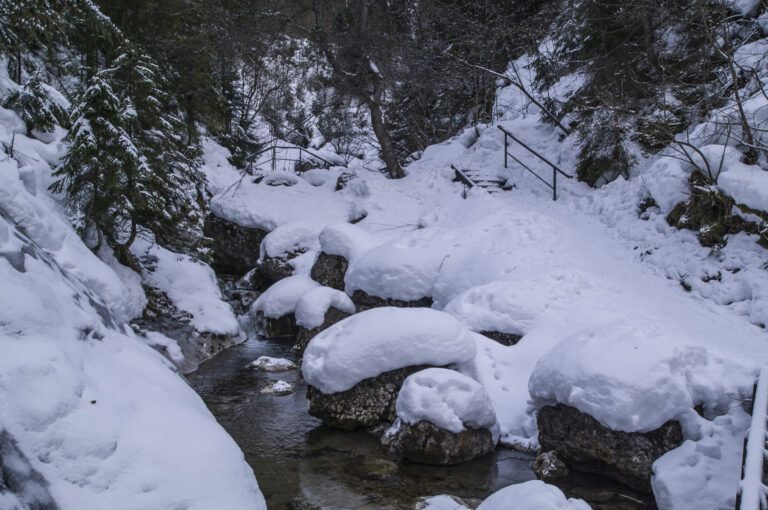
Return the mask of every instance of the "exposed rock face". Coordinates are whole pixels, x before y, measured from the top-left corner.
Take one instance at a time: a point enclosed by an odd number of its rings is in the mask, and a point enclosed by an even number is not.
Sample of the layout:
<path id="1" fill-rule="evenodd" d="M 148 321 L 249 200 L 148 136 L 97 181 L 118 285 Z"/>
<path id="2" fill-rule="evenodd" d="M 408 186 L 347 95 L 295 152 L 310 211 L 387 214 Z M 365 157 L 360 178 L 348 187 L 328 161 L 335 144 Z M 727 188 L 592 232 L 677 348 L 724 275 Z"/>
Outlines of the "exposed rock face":
<path id="1" fill-rule="evenodd" d="M 615 480 L 639 491 L 651 492 L 652 463 L 663 454 L 679 446 L 682 442 L 682 432 L 679 422 L 669 421 L 656 430 L 646 433 L 629 433 L 610 430 L 599 423 L 596 419 L 570 406 L 559 404 L 555 406 L 546 406 L 539 410 L 538 417 L 539 442 L 543 451 L 554 451 L 558 457 L 573 470 L 596 474 Z"/>
<path id="2" fill-rule="evenodd" d="M 25 508 L 37 510 L 55 510 L 59 508 L 50 494 L 47 482 L 39 472 L 33 469 L 32 465 L 13 439 L 6 431 L 0 429 L 0 495 L 2 500 L 8 504 L 10 508 Z"/>
<path id="3" fill-rule="evenodd" d="M 264 316 L 262 312 L 256 312 L 255 322 L 259 331 L 265 338 L 270 339 L 293 337 L 297 335 L 298 329 L 296 322 L 295 315 L 291 313 L 278 318 L 272 318 Z"/>
<path id="4" fill-rule="evenodd" d="M 197 331 L 190 323 L 192 318 L 190 314 L 175 307 L 166 294 L 155 288 L 144 286 L 144 290 L 147 297 L 148 303 L 141 317 L 131 323 L 140 330 L 157 331 L 177 341 L 184 358 L 182 361 L 173 359 L 164 347 L 155 345 L 155 348 L 174 363 L 182 373 L 188 373 L 196 370 L 200 363 L 209 359 L 222 351 L 239 343 L 242 339 L 238 336 L 231 336 Z"/>
<path id="5" fill-rule="evenodd" d="M 337 255 L 329 255 L 321 251 L 311 270 L 311 278 L 324 286 L 344 291 L 345 287 L 345 275 L 348 268 L 348 262 L 344 257 Z"/>
<path id="6" fill-rule="evenodd" d="M 211 214 L 206 219 L 204 230 L 205 235 L 212 239 L 213 261 L 213 267 L 217 272 L 226 274 L 241 275 L 256 267 L 259 256 L 260 243 L 268 233 L 260 229 L 243 227 Z"/>
<path id="7" fill-rule="evenodd" d="M 455 433 L 441 428 L 427 421 L 421 421 L 411 426 L 399 420 L 382 438 L 382 444 L 392 452 L 410 461 L 424 464 L 443 465 L 451 465 L 467 461 L 490 453 L 495 447 L 491 431 L 487 429 L 479 429 L 467 428 L 459 433 Z"/>
<path id="8" fill-rule="evenodd" d="M 390 298 L 383 298 L 370 295 L 360 290 L 355 290 L 351 298 L 357 308 L 358 312 L 360 312 L 374 308 L 381 307 L 417 308 L 430 308 L 433 303 L 432 297 L 426 297 L 413 301 L 408 301 Z"/>
<path id="9" fill-rule="evenodd" d="M 501 344 L 506 346 L 510 346 L 514 345 L 518 343 L 522 337 L 522 335 L 511 333 L 507 333 L 495 331 L 485 331 L 480 333 L 480 334 L 497 342 Z"/>
<path id="10" fill-rule="evenodd" d="M 309 414 L 321 419 L 328 425 L 345 430 L 352 430 L 371 427 L 383 422 L 393 422 L 396 417 L 395 405 L 398 393 L 405 379 L 410 375 L 428 367 L 422 365 L 402 368 L 381 374 L 376 377 L 363 380 L 352 388 L 346 391 L 332 394 L 324 394 L 312 386 L 307 387 L 307 397 L 310 401 Z"/>
<path id="11" fill-rule="evenodd" d="M 296 336 L 296 341 L 294 345 L 294 349 L 302 353 L 306 348 L 312 338 L 313 338 L 321 332 L 338 322 L 352 315 L 350 314 L 332 307 L 326 312 L 323 324 L 315 328 L 309 329 L 299 326 Z"/>
<path id="12" fill-rule="evenodd" d="M 356 181 L 358 178 L 357 174 L 352 172 L 344 172 L 339 175 L 336 182 L 335 191 L 340 191 L 344 189 L 352 182 Z"/>
<path id="13" fill-rule="evenodd" d="M 538 478 L 544 481 L 548 481 L 560 479 L 567 477 L 569 474 L 569 469 L 557 456 L 556 452 L 550 451 L 548 452 L 544 452 L 537 456 L 532 467 Z"/>
<path id="14" fill-rule="evenodd" d="M 258 261 L 258 266 L 261 274 L 269 280 L 275 282 L 293 275 L 294 268 L 290 261 L 303 253 L 305 250 L 299 250 L 285 254 L 280 257 L 271 257 L 266 255 Z"/>

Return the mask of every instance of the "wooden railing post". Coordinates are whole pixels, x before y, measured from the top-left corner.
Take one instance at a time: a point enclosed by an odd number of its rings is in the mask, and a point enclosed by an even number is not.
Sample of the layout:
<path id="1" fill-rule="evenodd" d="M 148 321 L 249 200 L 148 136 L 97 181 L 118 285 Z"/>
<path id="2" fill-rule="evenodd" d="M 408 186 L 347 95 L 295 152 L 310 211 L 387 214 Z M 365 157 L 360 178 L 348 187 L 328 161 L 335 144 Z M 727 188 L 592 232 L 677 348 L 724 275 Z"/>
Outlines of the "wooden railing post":
<path id="1" fill-rule="evenodd" d="M 508 168 L 508 136 L 505 131 L 504 134 L 504 168 Z"/>

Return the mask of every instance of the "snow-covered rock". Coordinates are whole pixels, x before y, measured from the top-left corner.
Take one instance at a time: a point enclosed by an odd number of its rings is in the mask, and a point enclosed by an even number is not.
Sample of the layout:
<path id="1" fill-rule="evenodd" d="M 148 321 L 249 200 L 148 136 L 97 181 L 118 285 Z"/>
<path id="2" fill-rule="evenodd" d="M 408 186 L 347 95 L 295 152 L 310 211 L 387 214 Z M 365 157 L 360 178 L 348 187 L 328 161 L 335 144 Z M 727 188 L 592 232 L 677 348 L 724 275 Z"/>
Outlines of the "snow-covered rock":
<path id="1" fill-rule="evenodd" d="M 302 296 L 308 291 L 320 285 L 305 275 L 296 275 L 291 277 L 281 280 L 269 287 L 253 304 L 251 309 L 251 313 L 259 313 L 268 318 L 277 319 L 294 313 L 297 305 Z"/>
<path id="2" fill-rule="evenodd" d="M 251 367 L 267 372 L 279 372 L 298 369 L 298 366 L 290 360 L 283 358 L 277 358 L 266 356 L 261 356 L 249 364 Z"/>
<path id="3" fill-rule="evenodd" d="M 302 369 L 307 382 L 324 393 L 336 393 L 350 389 L 361 381 L 389 371 L 411 366 L 423 365 L 442 366 L 465 363 L 474 358 L 476 346 L 470 332 L 457 320 L 445 313 L 429 309 L 380 308 L 359 313 L 336 324 L 313 339 L 305 352 Z"/>
<path id="4" fill-rule="evenodd" d="M 590 506 L 585 502 L 578 499 L 568 498 L 556 487 L 538 480 L 535 480 L 507 487 L 495 493 L 482 502 L 477 510 L 507 510 L 515 508 L 530 510 L 590 510 Z"/>
<path id="5" fill-rule="evenodd" d="M 316 287 L 309 290 L 302 295 L 296 305 L 295 310 L 296 321 L 299 326 L 308 329 L 312 329 L 317 328 L 322 325 L 329 310 L 333 308 L 349 314 L 355 314 L 355 307 L 350 298 L 344 293 L 338 290 L 326 287 Z"/>
<path id="6" fill-rule="evenodd" d="M 440 495 L 424 498 L 417 503 L 415 510 L 469 510 L 470 507 L 458 498 L 448 495 Z"/>
<path id="7" fill-rule="evenodd" d="M 349 262 L 353 262 L 365 252 L 381 242 L 378 238 L 360 227 L 349 223 L 335 223 L 324 228 L 319 236 L 320 248 L 322 252 L 331 255 L 337 255 L 343 257 Z"/>
<path id="8" fill-rule="evenodd" d="M 272 384 L 261 389 L 260 392 L 262 394 L 266 394 L 278 396 L 284 396 L 293 393 L 295 389 L 294 385 L 285 381 L 279 380 Z"/>
<path id="9" fill-rule="evenodd" d="M 498 436 L 496 415 L 490 400 L 482 386 L 471 378 L 452 370 L 441 368 L 429 368 L 409 376 L 405 381 L 397 399 L 396 408 L 398 418 L 406 424 L 414 425 L 420 421 L 427 421 L 441 428 L 457 434 L 466 428 L 478 428 L 495 429 Z"/>

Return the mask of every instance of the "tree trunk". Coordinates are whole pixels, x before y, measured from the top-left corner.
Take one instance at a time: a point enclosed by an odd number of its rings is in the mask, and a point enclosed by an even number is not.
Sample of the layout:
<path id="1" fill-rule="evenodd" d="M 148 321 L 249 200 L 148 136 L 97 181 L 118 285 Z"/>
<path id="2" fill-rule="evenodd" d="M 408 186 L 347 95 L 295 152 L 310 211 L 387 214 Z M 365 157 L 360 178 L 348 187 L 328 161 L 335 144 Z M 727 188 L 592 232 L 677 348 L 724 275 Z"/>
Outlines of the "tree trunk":
<path id="1" fill-rule="evenodd" d="M 381 105 L 375 100 L 370 100 L 368 104 L 371 120 L 373 130 L 381 147 L 382 157 L 386 165 L 389 176 L 394 179 L 398 179 L 404 177 L 404 172 L 397 158 L 393 143 L 390 135 L 384 123 Z"/>

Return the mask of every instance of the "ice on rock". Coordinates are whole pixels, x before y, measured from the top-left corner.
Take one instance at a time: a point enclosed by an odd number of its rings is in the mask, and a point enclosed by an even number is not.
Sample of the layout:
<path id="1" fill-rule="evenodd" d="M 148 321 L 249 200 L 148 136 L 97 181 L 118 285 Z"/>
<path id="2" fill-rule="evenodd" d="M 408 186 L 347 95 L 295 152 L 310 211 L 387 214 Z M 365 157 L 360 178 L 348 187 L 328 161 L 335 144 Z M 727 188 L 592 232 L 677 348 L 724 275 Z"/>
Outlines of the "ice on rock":
<path id="1" fill-rule="evenodd" d="M 560 489 L 539 480 L 534 480 L 509 486 L 493 494 L 481 503 L 477 510 L 510 510 L 514 509 L 527 510 L 591 510 L 590 506 L 582 500 L 566 497 Z"/>
<path id="2" fill-rule="evenodd" d="M 282 279 L 271 286 L 252 304 L 251 313 L 261 312 L 266 317 L 276 319 L 295 312 L 297 304 L 302 296 L 308 291 L 320 285 L 307 276 L 302 274 Z"/>
<path id="3" fill-rule="evenodd" d="M 421 421 L 426 421 L 456 434 L 467 428 L 483 428 L 492 430 L 495 440 L 498 436 L 498 428 L 496 416 L 490 399 L 483 387 L 476 381 L 456 371 L 443 368 L 429 368 L 410 375 L 404 382 L 396 402 L 396 410 L 398 418 L 407 424 L 414 425 Z"/>
<path id="4" fill-rule="evenodd" d="M 415 309 L 383 307 L 369 310 L 344 319 L 313 338 L 304 353 L 302 371 L 307 382 L 326 394 L 341 392 L 349 389 L 364 380 L 386 372 L 410 366 L 425 365 L 443 366 L 466 363 L 474 358 L 476 348 L 472 333 L 457 320 L 446 313 L 426 308 Z"/>
<path id="5" fill-rule="evenodd" d="M 557 403 L 571 406 L 593 417 L 610 429 L 627 432 L 648 432 L 658 428 L 669 420 L 693 416 L 693 404 L 703 402 L 707 405 L 732 398 L 719 386 L 727 380 L 729 370 L 743 370 L 738 366 L 730 367 L 704 347 L 689 345 L 659 328 L 619 321 L 588 329 L 564 339 L 538 361 L 529 381 L 529 390 L 535 407 Z"/>
<path id="6" fill-rule="evenodd" d="M 299 367 L 293 362 L 284 358 L 277 358 L 266 356 L 261 356 L 249 364 L 254 368 L 268 372 L 277 372 L 293 370 Z"/>
<path id="7" fill-rule="evenodd" d="M 304 293 L 300 298 L 296 305 L 295 310 L 296 324 L 307 329 L 312 329 L 321 326 L 325 319 L 326 312 L 331 308 L 335 308 L 339 310 L 353 315 L 356 311 L 355 306 L 347 294 L 338 290 L 327 287 L 315 287 Z"/>
<path id="8" fill-rule="evenodd" d="M 327 254 L 340 256 L 351 262 L 357 259 L 366 251 L 380 243 L 375 236 L 355 225 L 348 223 L 335 223 L 324 228 L 320 234 L 319 238 L 321 251 Z"/>

